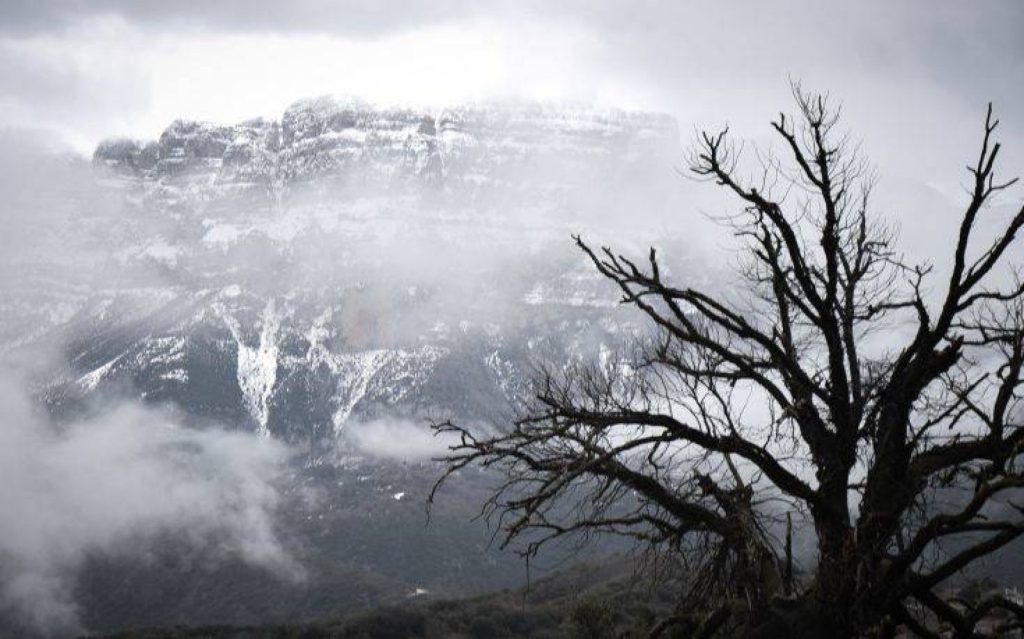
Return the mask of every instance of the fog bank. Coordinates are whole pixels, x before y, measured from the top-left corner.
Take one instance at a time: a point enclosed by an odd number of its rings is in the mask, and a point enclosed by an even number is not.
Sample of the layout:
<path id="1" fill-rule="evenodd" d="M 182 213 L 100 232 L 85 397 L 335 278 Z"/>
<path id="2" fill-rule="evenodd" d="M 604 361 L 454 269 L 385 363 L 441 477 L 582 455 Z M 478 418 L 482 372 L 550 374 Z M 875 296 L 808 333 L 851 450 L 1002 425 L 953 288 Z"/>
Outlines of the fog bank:
<path id="1" fill-rule="evenodd" d="M 7 377 L 0 380 L 0 531 L 0 607 L 29 627 L 54 636 L 80 631 L 72 591 L 77 567 L 91 554 L 123 556 L 142 552 L 163 534 L 176 534 L 194 544 L 208 546 L 296 579 L 301 573 L 275 538 L 271 517 L 279 498 L 273 483 L 287 451 L 279 444 L 247 434 L 179 427 L 166 413 L 125 402 L 88 418 L 59 428 L 38 413 L 21 384 Z"/>

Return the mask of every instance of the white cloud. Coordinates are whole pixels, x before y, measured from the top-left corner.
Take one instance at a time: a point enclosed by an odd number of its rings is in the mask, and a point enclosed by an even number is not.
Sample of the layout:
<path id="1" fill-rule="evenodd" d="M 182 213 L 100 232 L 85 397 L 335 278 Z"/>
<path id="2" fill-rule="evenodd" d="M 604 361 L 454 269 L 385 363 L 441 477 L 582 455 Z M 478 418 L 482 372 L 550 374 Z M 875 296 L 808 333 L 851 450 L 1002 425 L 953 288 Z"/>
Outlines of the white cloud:
<path id="1" fill-rule="evenodd" d="M 90 553 L 122 554 L 145 548 L 146 541 L 166 533 L 178 534 L 198 544 L 214 544 L 220 551 L 295 578 L 301 573 L 275 538 L 271 516 L 279 498 L 273 482 L 286 452 L 281 445 L 246 434 L 211 430 L 200 431 L 178 426 L 164 413 L 126 403 L 85 420 L 58 427 L 41 417 L 18 383 L 0 379 L 0 537 L 0 607 L 8 608 L 28 624 L 46 632 L 61 634 L 77 630 L 77 610 L 71 594 L 75 571 Z"/>
<path id="2" fill-rule="evenodd" d="M 329 93 L 354 94 L 376 102 L 446 103 L 501 96 L 579 101 L 667 111 L 677 116 L 685 134 L 691 126 L 717 126 L 727 121 L 743 136 L 771 135 L 766 120 L 789 105 L 787 77 L 804 79 L 811 89 L 830 90 L 847 105 L 847 122 L 888 176 L 898 169 L 917 181 L 957 182 L 965 154 L 971 154 L 986 101 L 992 99 L 1005 113 L 1024 96 L 1024 50 L 1015 28 L 1022 14 L 1019 3 L 992 3 L 982 12 L 948 2 L 866 3 L 832 8 L 808 2 L 705 4 L 678 2 L 495 2 L 482 6 L 462 2 L 378 4 L 372 3 L 166 3 L 150 6 L 111 1 L 71 7 L 52 2 L 22 3 L 11 8 L 11 29 L 0 32 L 0 118 L 6 125 L 53 129 L 85 154 L 107 135 L 156 136 L 175 117 L 231 122 L 257 116 L 276 118 L 295 99 Z M 1008 116 L 1002 132 L 1011 166 L 1024 156 L 1024 123 Z"/>
<path id="3" fill-rule="evenodd" d="M 344 436 L 355 446 L 358 451 L 369 456 L 391 459 L 411 460 L 426 459 L 442 455 L 447 451 L 448 439 L 435 437 L 427 424 L 398 419 L 383 419 L 363 422 L 350 422 L 345 425 Z M 395 494 L 395 499 L 402 498 Z"/>
<path id="4" fill-rule="evenodd" d="M 98 140 L 111 134 L 154 137 L 176 117 L 232 123 L 254 117 L 277 118 L 295 99 L 325 94 L 348 94 L 384 104 L 438 105 L 510 95 L 548 99 L 565 99 L 597 93 L 591 77 L 572 73 L 580 64 L 580 56 L 598 43 L 576 28 L 560 27 L 542 30 L 510 29 L 489 22 L 447 25 L 387 35 L 371 40 L 347 39 L 329 35 L 269 34 L 152 33 L 115 19 L 106 18 L 67 32 L 35 34 L 0 40 L 0 86 L 8 85 L 7 99 L 0 99 L 0 115 L 8 126 L 52 129 L 83 153 L 90 153 Z"/>

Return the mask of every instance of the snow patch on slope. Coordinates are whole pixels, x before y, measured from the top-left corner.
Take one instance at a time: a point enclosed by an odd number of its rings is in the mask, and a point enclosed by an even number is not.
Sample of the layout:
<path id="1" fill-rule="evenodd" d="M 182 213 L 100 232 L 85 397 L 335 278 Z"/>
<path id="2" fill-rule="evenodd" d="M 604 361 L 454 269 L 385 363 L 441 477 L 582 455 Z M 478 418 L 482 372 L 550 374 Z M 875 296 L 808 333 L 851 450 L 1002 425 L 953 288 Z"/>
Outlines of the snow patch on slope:
<path id="1" fill-rule="evenodd" d="M 412 351 L 397 349 L 381 349 L 357 353 L 335 354 L 328 363 L 338 380 L 339 402 L 332 419 L 335 435 L 340 435 L 345 423 L 359 403 L 369 396 L 390 403 L 396 403 L 427 379 L 437 361 L 448 351 L 444 348 L 428 345 Z"/>
<path id="2" fill-rule="evenodd" d="M 95 389 L 107 374 L 108 374 L 121 358 L 121 355 L 79 378 L 78 383 L 82 391 L 89 392 Z"/>
<path id="3" fill-rule="evenodd" d="M 269 404 L 277 378 L 278 356 L 279 352 L 277 339 L 282 319 L 276 310 L 275 300 L 270 299 L 264 309 L 261 318 L 261 328 L 257 345 L 252 347 L 245 342 L 239 322 L 232 316 L 222 311 L 221 315 L 237 344 L 237 380 L 247 409 L 258 425 L 257 433 L 263 437 L 269 436 Z"/>

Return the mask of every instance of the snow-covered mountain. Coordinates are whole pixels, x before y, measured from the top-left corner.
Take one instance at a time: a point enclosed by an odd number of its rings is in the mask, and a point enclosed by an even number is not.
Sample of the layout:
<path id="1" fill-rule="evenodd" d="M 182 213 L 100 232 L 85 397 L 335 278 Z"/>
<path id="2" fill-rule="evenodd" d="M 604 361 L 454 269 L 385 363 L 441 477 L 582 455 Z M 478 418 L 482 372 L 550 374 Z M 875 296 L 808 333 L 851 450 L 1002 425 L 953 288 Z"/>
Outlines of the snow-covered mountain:
<path id="1" fill-rule="evenodd" d="M 252 623 L 272 618 L 261 602 L 280 601 L 272 613 L 288 620 L 405 597 L 409 591 L 462 594 L 516 584 L 523 576 L 514 557 L 487 550 L 488 533 L 470 521 L 489 486 L 486 475 L 467 475 L 454 483 L 455 498 L 440 504 L 429 530 L 422 529 L 422 503 L 438 468 L 424 459 L 427 420 L 447 416 L 488 429 L 503 426 L 529 391 L 533 365 L 606 354 L 639 326 L 616 305 L 617 295 L 570 244 L 572 232 L 613 239 L 618 247 L 650 241 L 658 211 L 672 208 L 680 147 L 675 123 L 667 116 L 527 103 L 473 105 L 441 109 L 382 109 L 349 99 L 318 98 L 293 104 L 278 123 L 260 120 L 231 125 L 177 121 L 153 141 L 111 140 L 100 143 L 91 161 L 38 154 L 0 143 L 0 164 L 23 172 L 0 181 L 8 211 L 0 256 L 0 361 L 31 364 L 39 396 L 58 418 L 86 414 L 106 398 L 127 398 L 172 408 L 191 424 L 249 431 L 288 442 L 297 452 L 282 506 L 281 530 L 312 575 L 303 585 L 283 584 L 262 573 L 231 563 L 197 572 L 198 559 L 168 571 L 107 559 L 84 574 L 82 602 L 89 628 L 188 621 Z M 179 596 L 185 583 L 216 590 L 241 580 L 252 599 L 195 601 Z"/>
<path id="2" fill-rule="evenodd" d="M 570 248 L 568 234 L 600 223 L 602 216 L 621 215 L 612 205 L 651 172 L 667 174 L 679 147 L 676 124 L 667 116 L 522 103 L 429 110 L 379 109 L 354 100 L 322 98 L 295 103 L 278 123 L 258 120 L 228 126 L 186 121 L 173 122 L 156 141 L 111 140 L 100 143 L 92 159 L 97 182 L 88 205 L 61 223 L 81 264 L 64 265 L 75 282 L 58 277 L 24 291 L 31 330 L 7 336 L 7 350 L 60 335 L 68 365 L 46 391 L 53 406 L 69 411 L 98 393 L 129 393 L 149 401 L 173 403 L 194 416 L 277 436 L 320 452 L 333 449 L 349 420 L 448 415 L 489 423 L 502 418 L 527 389 L 527 369 L 534 356 L 598 347 L 602 336 L 621 328 L 609 311 L 616 299 Z M 61 267 L 32 256 L 35 278 Z"/>

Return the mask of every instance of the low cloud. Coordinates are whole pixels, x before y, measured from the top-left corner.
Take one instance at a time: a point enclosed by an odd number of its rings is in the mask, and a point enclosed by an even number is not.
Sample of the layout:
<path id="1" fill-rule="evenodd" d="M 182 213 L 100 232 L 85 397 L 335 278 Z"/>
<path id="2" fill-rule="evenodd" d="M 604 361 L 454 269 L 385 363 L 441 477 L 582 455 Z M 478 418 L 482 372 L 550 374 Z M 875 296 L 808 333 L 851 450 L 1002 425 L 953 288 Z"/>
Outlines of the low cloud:
<path id="1" fill-rule="evenodd" d="M 72 590 L 76 571 L 90 554 L 121 556 L 142 551 L 161 536 L 172 534 L 297 579 L 301 572 L 276 539 L 271 518 L 279 497 L 273 483 L 287 452 L 280 444 L 248 434 L 211 430 L 200 431 L 178 426 L 168 414 L 133 404 L 122 404 L 86 420 L 58 427 L 41 415 L 20 384 L 0 378 L 0 536 L 0 614 L 49 636 L 80 631 Z"/>
<path id="2" fill-rule="evenodd" d="M 426 424 L 403 420 L 382 419 L 348 423 L 345 427 L 345 436 L 354 446 L 357 451 L 368 456 L 390 459 L 415 460 L 427 459 L 441 455 L 447 450 L 447 439 L 436 437 Z"/>

